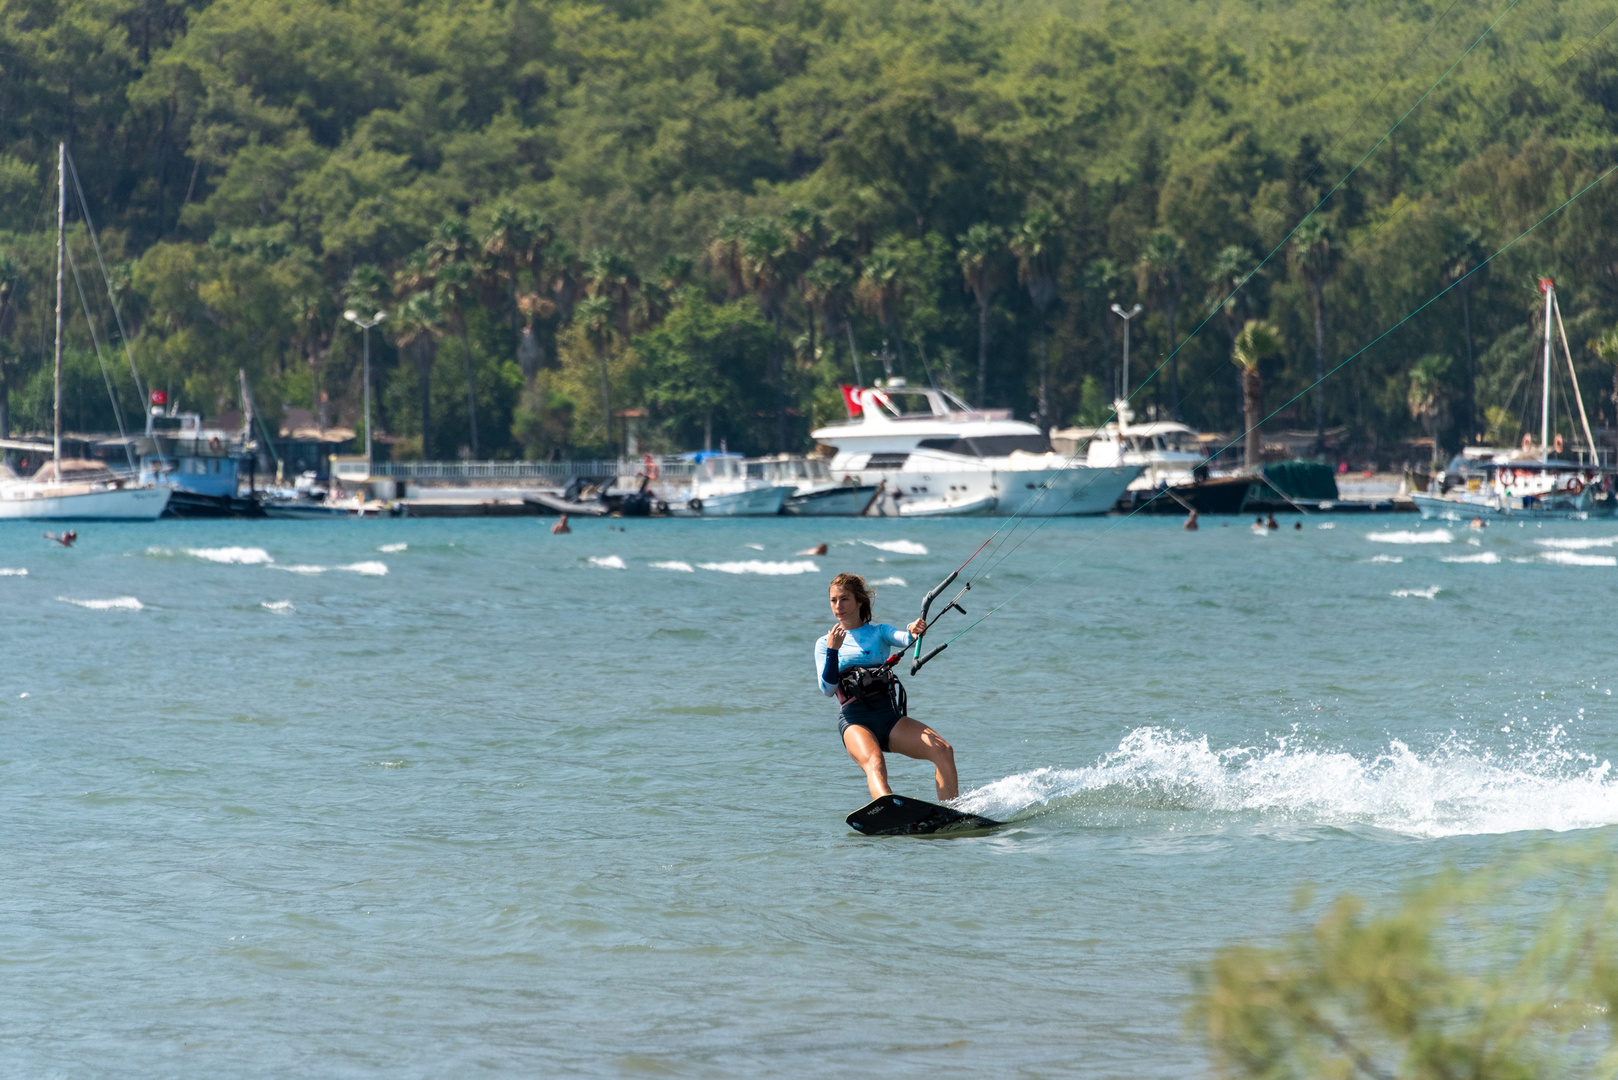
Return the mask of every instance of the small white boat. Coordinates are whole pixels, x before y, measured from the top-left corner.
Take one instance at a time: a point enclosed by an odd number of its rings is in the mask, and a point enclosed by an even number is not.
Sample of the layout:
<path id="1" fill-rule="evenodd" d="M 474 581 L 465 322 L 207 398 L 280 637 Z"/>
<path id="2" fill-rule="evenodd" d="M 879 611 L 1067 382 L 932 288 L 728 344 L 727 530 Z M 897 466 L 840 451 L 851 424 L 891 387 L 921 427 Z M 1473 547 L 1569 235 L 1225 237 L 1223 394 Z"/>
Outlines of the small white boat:
<path id="1" fill-rule="evenodd" d="M 704 451 L 689 456 L 698 465 L 690 491 L 683 504 L 670 500 L 670 512 L 680 516 L 724 517 L 731 516 L 774 516 L 780 514 L 785 498 L 794 492 L 794 487 L 770 483 L 762 478 L 749 476 L 741 455 Z"/>
<path id="2" fill-rule="evenodd" d="M 783 454 L 746 462 L 748 475 L 769 483 L 793 487 L 782 506 L 782 513 L 794 516 L 861 516 L 870 508 L 878 493 L 878 485 L 857 483 L 851 476 L 836 481 L 823 459 Z"/>
<path id="3" fill-rule="evenodd" d="M 157 520 L 167 506 L 173 489 L 167 487 L 137 486 L 100 463 L 64 459 L 62 483 L 55 480 L 54 463 L 46 463 L 32 479 L 0 481 L 0 519 L 23 519 L 68 521 L 91 520 Z"/>
<path id="4" fill-rule="evenodd" d="M 67 154 L 64 142 L 59 145 L 58 180 L 59 211 L 58 227 L 55 358 L 53 380 L 53 443 L 36 448 L 50 451 L 51 459 L 29 479 L 19 479 L 7 468 L 0 466 L 0 518 L 65 521 L 90 520 L 156 520 L 169 504 L 172 489 L 140 484 L 133 476 L 116 473 L 103 462 L 63 457 L 61 415 L 63 342 L 62 338 L 64 229 Z M 33 444 L 12 444 L 34 450 Z"/>

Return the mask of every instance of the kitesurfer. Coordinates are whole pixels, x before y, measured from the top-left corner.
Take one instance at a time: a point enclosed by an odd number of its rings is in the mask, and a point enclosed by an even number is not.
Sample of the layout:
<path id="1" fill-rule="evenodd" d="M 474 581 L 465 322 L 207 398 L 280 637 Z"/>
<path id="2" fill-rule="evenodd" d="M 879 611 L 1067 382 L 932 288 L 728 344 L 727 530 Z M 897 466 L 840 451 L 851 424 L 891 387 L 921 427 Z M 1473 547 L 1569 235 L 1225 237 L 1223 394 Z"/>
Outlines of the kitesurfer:
<path id="1" fill-rule="evenodd" d="M 829 602 L 837 623 L 815 645 L 820 690 L 827 696 L 836 696 L 841 706 L 839 727 L 845 749 L 866 775 L 872 798 L 890 794 L 884 753 L 890 751 L 934 763 L 937 797 L 943 802 L 958 796 L 958 782 L 952 746 L 931 728 L 905 714 L 904 690 L 884 662 L 894 649 L 903 649 L 927 628 L 922 618 L 911 622 L 905 630 L 871 622 L 871 594 L 863 578 L 853 573 L 839 573 L 829 585 Z"/>

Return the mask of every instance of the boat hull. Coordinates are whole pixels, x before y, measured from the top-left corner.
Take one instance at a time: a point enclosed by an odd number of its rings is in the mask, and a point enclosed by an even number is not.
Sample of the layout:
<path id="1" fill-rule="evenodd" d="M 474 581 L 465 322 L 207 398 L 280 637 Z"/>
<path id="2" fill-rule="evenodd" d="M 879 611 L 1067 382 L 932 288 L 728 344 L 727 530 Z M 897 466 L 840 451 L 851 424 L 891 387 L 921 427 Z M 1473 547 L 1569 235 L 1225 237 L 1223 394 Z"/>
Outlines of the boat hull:
<path id="1" fill-rule="evenodd" d="M 793 488 L 782 486 L 774 486 L 727 493 L 701 496 L 688 501 L 686 509 L 704 517 L 767 516 L 780 515 L 786 497 L 793 492 Z"/>
<path id="2" fill-rule="evenodd" d="M 1142 468 L 1136 464 L 1095 468 L 1084 466 L 1044 469 L 956 469 L 927 462 L 925 467 L 880 472 L 840 468 L 834 461 L 833 472 L 852 474 L 858 482 L 879 482 L 884 489 L 872 511 L 879 516 L 909 516 L 904 510 L 905 503 L 970 506 L 974 509 L 959 512 L 1032 517 L 1091 516 L 1109 513 Z M 986 498 L 994 501 L 987 510 L 976 509 Z"/>
<path id="3" fill-rule="evenodd" d="M 1515 520 L 1522 521 L 1613 519 L 1618 506 L 1613 500 L 1570 499 L 1560 504 L 1544 505 L 1542 501 L 1535 500 L 1539 505 L 1521 506 L 1521 499 L 1468 500 L 1416 493 L 1412 497 L 1421 516 L 1425 519 L 1465 522 L 1477 518 L 1487 521 Z"/>
<path id="4" fill-rule="evenodd" d="M 994 512 L 999 500 L 994 495 L 977 500 L 964 502 L 951 502 L 919 500 L 901 500 L 898 505 L 898 516 L 906 518 L 937 517 L 982 516 Z"/>
<path id="5" fill-rule="evenodd" d="M 783 504 L 782 512 L 789 515 L 810 517 L 831 516 L 859 516 L 865 513 L 877 496 L 878 488 L 874 485 L 861 485 L 847 486 L 841 485 L 788 496 Z"/>
<path id="6" fill-rule="evenodd" d="M 127 488 L 98 491 L 57 494 L 30 491 L 21 487 L 0 491 L 0 520 L 49 520 L 53 521 L 120 520 L 150 521 L 159 518 L 168 506 L 172 489 L 165 487 Z"/>

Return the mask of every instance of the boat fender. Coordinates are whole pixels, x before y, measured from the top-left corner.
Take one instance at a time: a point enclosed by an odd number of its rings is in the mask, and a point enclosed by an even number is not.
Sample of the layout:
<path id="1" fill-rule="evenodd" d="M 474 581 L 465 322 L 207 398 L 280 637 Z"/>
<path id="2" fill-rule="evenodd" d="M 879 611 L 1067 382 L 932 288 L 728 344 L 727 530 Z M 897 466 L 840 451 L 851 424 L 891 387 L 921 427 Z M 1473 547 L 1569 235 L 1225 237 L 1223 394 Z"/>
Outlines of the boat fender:
<path id="1" fill-rule="evenodd" d="M 1577 495 L 1583 491 L 1585 485 L 1579 478 L 1575 477 L 1568 482 L 1567 490 L 1570 494 Z"/>
<path id="2" fill-rule="evenodd" d="M 693 498 L 687 502 L 688 509 L 699 513 L 703 510 L 702 500 L 699 498 Z"/>
<path id="3" fill-rule="evenodd" d="M 667 514 L 669 508 L 667 502 L 659 499 L 656 503 L 656 511 L 660 514 Z"/>
<path id="4" fill-rule="evenodd" d="M 218 436 L 212 436 L 209 441 L 209 447 L 211 451 L 218 452 L 221 447 L 221 441 Z"/>

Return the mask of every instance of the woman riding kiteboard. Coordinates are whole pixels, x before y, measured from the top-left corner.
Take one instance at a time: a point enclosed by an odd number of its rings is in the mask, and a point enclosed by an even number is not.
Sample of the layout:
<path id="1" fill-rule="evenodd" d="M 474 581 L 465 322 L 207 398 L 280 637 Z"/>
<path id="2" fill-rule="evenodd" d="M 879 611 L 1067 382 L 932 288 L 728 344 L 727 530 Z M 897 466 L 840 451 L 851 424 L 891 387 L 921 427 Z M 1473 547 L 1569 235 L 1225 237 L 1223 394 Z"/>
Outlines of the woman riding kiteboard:
<path id="1" fill-rule="evenodd" d="M 929 727 L 905 714 L 905 693 L 887 662 L 890 649 L 902 649 L 927 630 L 925 619 L 916 619 L 904 630 L 871 622 L 871 595 L 862 576 L 842 572 L 829 583 L 829 602 L 838 623 L 816 643 L 816 663 L 820 689 L 827 696 L 836 696 L 841 706 L 839 728 L 846 751 L 865 773 L 873 800 L 890 794 L 884 753 L 890 751 L 934 763 L 938 799 L 945 801 L 958 797 L 958 782 L 952 746 Z"/>

